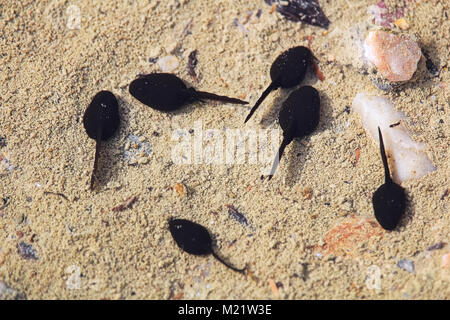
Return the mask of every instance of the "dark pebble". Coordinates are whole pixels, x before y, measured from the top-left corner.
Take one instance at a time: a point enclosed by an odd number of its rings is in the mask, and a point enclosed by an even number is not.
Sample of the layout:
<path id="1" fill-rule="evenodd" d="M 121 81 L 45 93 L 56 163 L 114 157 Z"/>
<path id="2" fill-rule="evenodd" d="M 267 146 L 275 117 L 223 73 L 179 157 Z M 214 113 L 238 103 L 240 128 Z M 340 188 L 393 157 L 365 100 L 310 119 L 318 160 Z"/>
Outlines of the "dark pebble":
<path id="1" fill-rule="evenodd" d="M 17 247 L 18 249 L 18 253 L 20 257 L 30 260 L 30 259 L 37 260 L 38 260 L 38 257 L 37 252 L 33 247 L 33 246 L 24 242 L 20 242 Z"/>

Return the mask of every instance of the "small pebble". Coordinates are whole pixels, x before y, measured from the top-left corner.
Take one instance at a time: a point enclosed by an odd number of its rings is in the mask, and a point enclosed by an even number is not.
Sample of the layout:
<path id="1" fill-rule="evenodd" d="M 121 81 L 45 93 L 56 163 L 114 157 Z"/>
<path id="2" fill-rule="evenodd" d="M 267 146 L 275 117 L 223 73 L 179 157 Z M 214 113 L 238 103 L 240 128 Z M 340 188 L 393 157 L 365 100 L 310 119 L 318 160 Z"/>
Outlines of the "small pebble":
<path id="1" fill-rule="evenodd" d="M 402 30 L 407 30 L 409 27 L 409 25 L 407 21 L 403 18 L 398 18 L 400 19 L 396 19 L 394 22 L 395 25 Z"/>
<path id="2" fill-rule="evenodd" d="M 395 82 L 410 80 L 417 68 L 418 63 L 422 54 L 421 50 L 416 42 L 408 38 L 395 35 L 395 34 L 379 30 L 369 32 L 369 33 L 365 40 L 364 46 L 365 56 L 378 70 L 387 80 Z"/>
<path id="3" fill-rule="evenodd" d="M 18 249 L 18 253 L 22 258 L 30 260 L 30 259 L 37 260 L 38 260 L 38 257 L 37 252 L 33 247 L 33 246 L 24 242 L 20 242 L 17 247 Z"/>
<path id="4" fill-rule="evenodd" d="M 414 273 L 415 269 L 414 264 L 414 262 L 409 260 L 400 260 L 397 264 L 398 267 L 410 273 Z"/>
<path id="5" fill-rule="evenodd" d="M 442 267 L 450 267 L 450 253 L 448 253 L 444 255 L 442 257 Z"/>
<path id="6" fill-rule="evenodd" d="M 174 187 L 174 188 L 178 194 L 178 195 L 182 196 L 186 196 L 187 195 L 187 191 L 186 187 L 182 184 L 180 183 L 176 183 Z"/>
<path id="7" fill-rule="evenodd" d="M 171 72 L 178 68 L 179 64 L 179 63 L 178 59 L 174 56 L 167 56 L 158 60 L 158 62 L 157 62 L 160 68 L 163 72 Z"/>

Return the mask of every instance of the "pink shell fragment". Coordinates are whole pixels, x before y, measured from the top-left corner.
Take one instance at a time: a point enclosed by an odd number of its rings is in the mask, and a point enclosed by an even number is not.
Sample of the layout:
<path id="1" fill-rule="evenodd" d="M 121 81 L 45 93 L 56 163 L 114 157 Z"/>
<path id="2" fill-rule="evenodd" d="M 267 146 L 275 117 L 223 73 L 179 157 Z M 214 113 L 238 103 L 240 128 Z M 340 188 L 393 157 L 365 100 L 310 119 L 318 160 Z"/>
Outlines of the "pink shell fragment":
<path id="1" fill-rule="evenodd" d="M 416 70 L 421 56 L 421 51 L 417 43 L 410 39 L 398 36 L 388 32 L 378 30 L 376 31 L 371 31 L 365 39 L 364 48 L 365 56 L 369 62 L 371 62 L 386 79 L 394 82 L 410 80 Z"/>

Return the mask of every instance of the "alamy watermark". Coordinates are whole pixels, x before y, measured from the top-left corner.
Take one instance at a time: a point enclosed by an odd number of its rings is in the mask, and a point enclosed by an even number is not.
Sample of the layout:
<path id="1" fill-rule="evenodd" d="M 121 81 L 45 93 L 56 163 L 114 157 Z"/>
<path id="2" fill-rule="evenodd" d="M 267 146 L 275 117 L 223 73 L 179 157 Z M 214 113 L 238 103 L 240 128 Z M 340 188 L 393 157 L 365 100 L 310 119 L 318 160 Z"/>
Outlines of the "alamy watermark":
<path id="1" fill-rule="evenodd" d="M 202 164 L 215 165 L 225 165 L 248 164 L 260 165 L 262 168 L 262 174 L 268 174 L 277 154 L 281 136 L 279 129 L 231 129 L 227 128 L 221 129 L 204 129 L 201 121 L 194 121 L 193 130 L 185 128 L 174 130 L 171 138 L 172 142 L 177 142 L 172 147 L 171 154 L 171 158 L 174 164 L 179 165 L 198 165 Z"/>

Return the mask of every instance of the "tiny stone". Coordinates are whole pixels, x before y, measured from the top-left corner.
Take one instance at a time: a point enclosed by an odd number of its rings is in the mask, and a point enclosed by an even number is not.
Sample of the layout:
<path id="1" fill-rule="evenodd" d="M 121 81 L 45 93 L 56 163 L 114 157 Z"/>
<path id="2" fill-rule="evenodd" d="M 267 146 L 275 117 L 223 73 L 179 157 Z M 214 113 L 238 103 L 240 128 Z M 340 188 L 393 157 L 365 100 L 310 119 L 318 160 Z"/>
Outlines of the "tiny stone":
<path id="1" fill-rule="evenodd" d="M 19 256 L 20 256 L 25 259 L 29 259 L 38 260 L 37 252 L 31 245 L 24 242 L 20 242 L 17 247 Z"/>
<path id="2" fill-rule="evenodd" d="M 308 200 L 312 198 L 312 192 L 311 188 L 308 187 L 306 188 L 302 191 L 304 198 Z"/>
<path id="3" fill-rule="evenodd" d="M 347 200 L 345 200 L 342 204 L 341 206 L 342 210 L 349 211 L 351 211 L 353 207 L 353 203 L 351 201 Z"/>
<path id="4" fill-rule="evenodd" d="M 24 215 L 22 214 L 17 215 L 14 219 L 14 222 L 18 225 L 22 223 L 25 219 Z"/>
<path id="5" fill-rule="evenodd" d="M 407 30 L 409 27 L 409 25 L 407 21 L 403 18 L 400 18 L 396 20 L 395 19 L 394 23 L 397 27 L 403 30 Z"/>
<path id="6" fill-rule="evenodd" d="M 167 56 L 158 60 L 158 62 L 157 62 L 160 68 L 163 72 L 171 72 L 178 68 L 179 64 L 179 63 L 178 59 L 174 56 Z"/>
<path id="7" fill-rule="evenodd" d="M 277 33 L 273 33 L 275 34 L 272 34 L 270 38 L 272 42 L 278 42 L 279 40 L 279 35 Z"/>
<path id="8" fill-rule="evenodd" d="M 180 183 L 176 183 L 174 187 L 174 188 L 180 196 L 185 196 L 187 195 L 187 191 L 185 186 L 184 185 Z"/>
<path id="9" fill-rule="evenodd" d="M 397 264 L 398 267 L 410 273 L 414 273 L 415 269 L 414 264 L 414 262 L 409 260 L 400 260 Z"/>
<path id="10" fill-rule="evenodd" d="M 347 216 L 349 213 L 349 211 L 341 210 L 339 210 L 337 214 L 338 216 L 343 217 Z"/>

